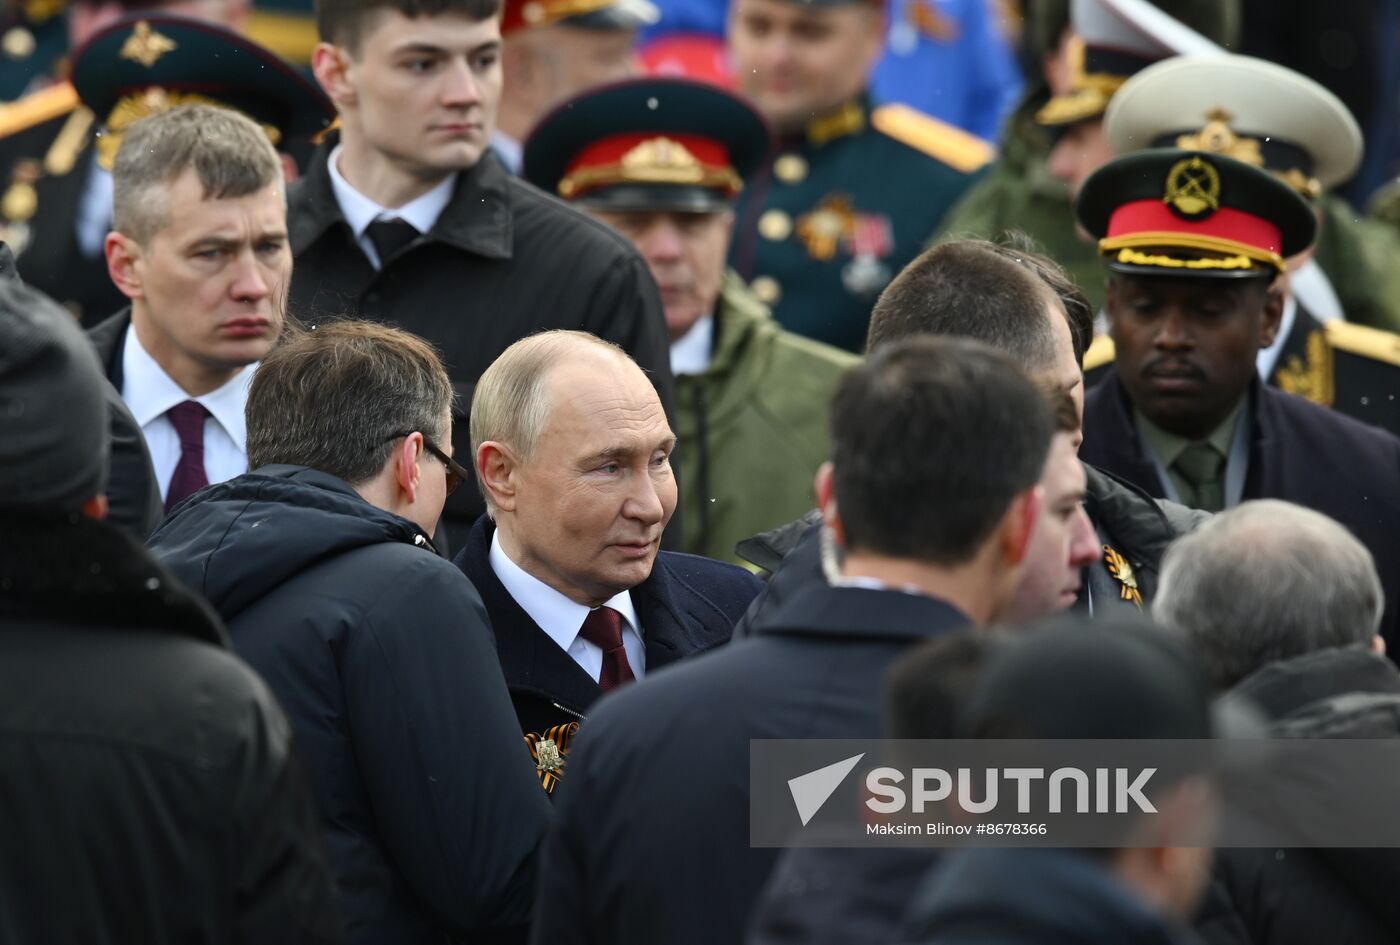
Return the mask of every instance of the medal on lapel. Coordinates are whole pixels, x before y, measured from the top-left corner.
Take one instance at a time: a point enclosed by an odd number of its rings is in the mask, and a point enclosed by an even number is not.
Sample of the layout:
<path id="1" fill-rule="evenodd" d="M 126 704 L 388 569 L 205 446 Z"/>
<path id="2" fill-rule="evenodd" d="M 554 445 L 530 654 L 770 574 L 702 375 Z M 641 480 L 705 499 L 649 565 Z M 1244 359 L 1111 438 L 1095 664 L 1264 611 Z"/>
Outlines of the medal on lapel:
<path id="1" fill-rule="evenodd" d="M 1105 562 L 1109 575 L 1120 583 L 1120 599 L 1132 602 L 1140 612 L 1143 608 L 1142 596 L 1133 570 L 1128 560 L 1110 546 L 1104 544 Z"/>

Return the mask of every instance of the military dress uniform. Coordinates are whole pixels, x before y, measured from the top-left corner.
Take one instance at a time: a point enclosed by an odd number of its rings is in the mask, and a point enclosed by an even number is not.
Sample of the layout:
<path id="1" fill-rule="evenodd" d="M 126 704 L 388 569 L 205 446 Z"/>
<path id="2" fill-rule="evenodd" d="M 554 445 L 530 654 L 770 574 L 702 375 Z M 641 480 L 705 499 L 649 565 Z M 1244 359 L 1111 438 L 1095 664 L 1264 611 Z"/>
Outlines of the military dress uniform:
<path id="1" fill-rule="evenodd" d="M 125 17 L 96 34 L 73 57 L 72 83 L 59 83 L 0 109 L 0 238 L 12 247 L 23 279 L 62 303 L 90 327 L 127 303 L 110 281 L 102 246 L 111 218 L 111 166 L 126 125 L 150 114 L 192 102 L 233 107 L 260 122 L 279 149 L 321 131 L 334 117 L 333 106 L 320 90 L 268 51 L 217 24 L 166 14 Z"/>
<path id="2" fill-rule="evenodd" d="M 670 346 L 677 391 L 675 464 L 680 473 L 680 503 L 687 521 L 685 552 L 737 563 L 736 544 L 753 534 L 801 514 L 810 507 L 813 476 L 829 455 L 828 404 L 842 374 L 859 360 L 850 353 L 783 330 L 737 276 L 725 272 L 712 311 L 704 313 Z M 727 212 L 744 181 L 767 157 L 772 142 L 766 123 L 750 105 L 727 91 L 689 80 L 655 77 L 626 81 L 588 91 L 564 103 L 541 120 L 524 147 L 525 179 L 588 210 L 646 215 L 711 216 Z"/>
<path id="3" fill-rule="evenodd" d="M 1133 74 L 1160 59 L 1231 42 L 1237 25 L 1238 3 L 1215 0 L 1074 0 L 1069 9 L 1074 36 L 1068 51 L 1068 87 L 1053 96 L 1043 79 L 1031 89 L 1008 121 L 998 161 L 948 213 L 939 229 L 938 236 L 996 238 L 1009 229 L 1025 232 L 1070 273 L 1096 310 L 1103 305 L 1104 276 L 1095 247 L 1077 232 L 1069 187 L 1050 173 L 1047 162 L 1057 135 L 1078 122 L 1098 121 L 1118 88 Z M 1063 24 L 1042 9 L 1037 24 L 1042 44 L 1057 44 Z"/>
<path id="4" fill-rule="evenodd" d="M 53 72 L 67 51 L 68 36 L 65 12 L 69 0 L 19 0 L 7 5 L 9 9 L 0 14 L 0 102 L 12 101 L 22 97 Z"/>
<path id="5" fill-rule="evenodd" d="M 1400 243 L 1382 267 L 1359 250 L 1378 245 L 1357 234 L 1355 215 L 1325 190 L 1349 179 L 1362 161 L 1362 137 L 1356 122 L 1336 96 L 1314 81 L 1281 66 L 1248 56 L 1175 57 L 1138 73 L 1121 88 L 1107 109 L 1104 128 L 1116 152 L 1125 153 L 1151 146 L 1176 145 L 1229 156 L 1269 171 L 1312 203 L 1321 222 L 1318 252 L 1304 266 L 1346 266 L 1351 278 L 1335 283 L 1341 297 L 1347 282 L 1367 279 L 1377 285 L 1400 276 Z M 1313 311 L 1313 299 L 1296 292 L 1285 312 L 1277 351 L 1260 365 L 1261 375 L 1278 388 L 1400 434 L 1400 335 L 1337 320 L 1338 312 Z M 1103 369 L 1112 360 L 1112 344 L 1098 340 L 1086 359 L 1086 372 Z M 1341 303 L 1348 318 L 1357 315 Z"/>
<path id="6" fill-rule="evenodd" d="M 810 122 L 801 133 L 784 137 L 770 164 L 751 181 L 737 204 L 738 221 L 729 260 L 786 329 L 852 351 L 863 350 L 871 309 L 883 288 L 920 252 L 949 208 L 993 156 L 993 148 L 982 140 L 901 104 L 873 108 L 864 96 Z"/>
<path id="7" fill-rule="evenodd" d="M 1198 508 L 1219 509 L 1257 498 L 1282 499 L 1325 513 L 1350 529 L 1374 556 L 1388 603 L 1381 630 L 1393 650 L 1400 642 L 1400 544 L 1394 524 L 1400 519 L 1400 438 L 1260 382 L 1256 378 L 1240 393 L 1229 418 L 1196 440 L 1160 428 L 1135 405 L 1116 370 L 1085 397 L 1083 460 L 1113 473 L 1154 496 L 1182 500 Z M 1146 150 L 1115 159 L 1089 177 L 1076 204 L 1080 224 L 1097 238 L 1105 265 L 1116 272 L 1205 288 L 1235 279 L 1270 280 L 1285 271 L 1285 259 L 1306 251 L 1316 236 L 1317 222 L 1306 200 L 1277 177 L 1250 164 L 1210 152 L 1163 148 Z"/>

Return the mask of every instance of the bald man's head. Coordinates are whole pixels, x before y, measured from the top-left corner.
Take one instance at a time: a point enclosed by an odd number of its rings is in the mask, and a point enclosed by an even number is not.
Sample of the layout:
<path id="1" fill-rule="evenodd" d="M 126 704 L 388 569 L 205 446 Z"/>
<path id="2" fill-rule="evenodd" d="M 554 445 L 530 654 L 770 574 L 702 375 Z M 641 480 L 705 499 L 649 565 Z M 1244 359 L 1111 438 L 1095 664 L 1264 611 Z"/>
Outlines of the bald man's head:
<path id="1" fill-rule="evenodd" d="M 521 568 L 578 603 L 596 606 L 648 578 L 662 533 L 674 510 L 678 496 L 669 461 L 675 440 L 656 391 L 641 369 L 621 350 L 586 333 L 558 331 L 528 337 L 507 349 L 479 380 L 472 408 L 471 431 L 477 475 L 503 550 Z"/>

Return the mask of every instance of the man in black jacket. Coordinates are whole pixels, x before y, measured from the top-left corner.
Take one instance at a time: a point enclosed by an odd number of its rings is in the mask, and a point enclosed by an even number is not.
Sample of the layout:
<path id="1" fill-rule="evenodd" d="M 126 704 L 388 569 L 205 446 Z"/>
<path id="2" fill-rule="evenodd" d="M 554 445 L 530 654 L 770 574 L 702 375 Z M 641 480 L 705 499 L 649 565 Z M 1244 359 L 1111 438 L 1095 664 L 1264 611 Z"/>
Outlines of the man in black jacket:
<path id="1" fill-rule="evenodd" d="M 166 520 L 150 541 L 154 551 L 214 604 L 228 623 L 236 650 L 263 674 L 291 717 L 311 773 L 339 886 L 348 941 L 412 943 L 518 931 L 528 916 L 535 876 L 535 852 L 549 812 L 514 722 L 480 597 L 458 571 L 434 552 L 430 539 L 447 494 L 468 476 L 450 457 L 450 383 L 433 351 L 419 338 L 375 323 L 349 321 L 318 328 L 283 344 L 264 361 L 249 395 L 249 451 L 255 471 L 206 489 Z"/>
<path id="2" fill-rule="evenodd" d="M 927 251 L 903 270 L 881 297 L 872 314 L 868 350 L 922 333 L 973 338 L 996 346 L 1045 387 L 1061 389 L 1082 406 L 1083 376 L 1079 366 L 1092 322 L 1087 301 L 1056 263 L 1022 246 L 1005 246 L 977 240 L 951 241 Z M 1175 504 L 1155 501 L 1137 489 L 1085 462 L 1084 510 L 1098 535 L 1098 552 L 1088 561 L 1075 549 L 1066 549 L 1082 572 L 1077 609 L 1101 613 L 1121 606 L 1140 610 L 1152 601 L 1159 559 L 1170 541 L 1206 517 Z M 811 516 L 739 545 L 746 559 L 776 574 L 735 634 L 745 633 L 767 607 L 822 580 L 819 535 Z"/>
<path id="3" fill-rule="evenodd" d="M 546 842 L 533 941 L 541 943 L 710 943 L 738 941 L 778 851 L 750 847 L 748 774 L 751 739 L 875 737 L 879 730 L 879 683 L 889 664 L 912 644 L 955 628 L 995 621 L 1011 603 L 1038 510 L 1040 476 L 1054 428 L 1043 396 L 1006 358 L 978 343 L 956 339 L 915 339 L 877 352 L 842 381 L 833 406 L 833 459 L 816 480 L 825 525 L 847 554 L 837 584 L 813 587 L 776 610 L 754 635 L 606 697 L 579 734 L 559 796 L 556 825 Z"/>
<path id="4" fill-rule="evenodd" d="M 670 459 L 676 441 L 654 389 L 634 362 L 615 346 L 583 333 L 554 331 L 515 342 L 482 376 L 472 408 L 471 437 L 477 472 L 490 511 L 477 522 L 455 561 L 482 594 L 496 638 L 497 651 L 518 717 L 546 791 L 552 794 L 564 774 L 569 745 L 599 696 L 672 663 L 727 643 L 734 625 L 762 586 L 743 568 L 697 556 L 659 550 L 659 538 L 677 504 L 678 493 Z"/>
<path id="5" fill-rule="evenodd" d="M 458 452 L 467 453 L 465 416 L 477 378 L 512 342 L 544 329 L 585 330 L 620 345 L 647 371 L 667 407 L 673 402 L 667 336 L 659 296 L 643 260 L 623 237 L 507 173 L 489 145 L 501 92 L 500 0 L 454 0 L 428 5 L 400 0 L 323 0 L 317 4 L 321 42 L 312 58 L 315 75 L 340 112 L 341 130 L 327 139 L 304 177 L 289 192 L 290 238 L 296 264 L 291 286 L 291 312 L 304 320 L 345 313 L 390 323 L 420 335 L 438 347 L 458 395 Z M 484 507 L 476 490 L 464 489 L 449 502 L 445 518 L 452 546 L 460 547 Z M 425 5 L 438 12 L 418 15 Z"/>
<path id="6" fill-rule="evenodd" d="M 1160 621 L 1187 640 L 1216 685 L 1258 705 L 1281 737 L 1400 739 L 1400 673 L 1386 657 L 1378 632 L 1383 608 L 1381 581 L 1370 553 L 1348 530 L 1320 513 L 1277 500 L 1259 500 L 1221 514 L 1167 552 L 1156 613 Z M 1296 945 L 1324 940 L 1368 945 L 1394 942 L 1400 935 L 1400 912 L 1393 893 L 1400 876 L 1400 856 L 1390 849 L 1256 849 L 1220 850 L 1216 872 L 1256 945 Z M 1400 786 L 1380 784 L 1383 794 L 1392 795 Z"/>
<path id="7" fill-rule="evenodd" d="M 0 889 L 0 928 L 6 941 L 232 942 L 338 942 L 334 890 L 321 849 L 320 833 L 284 716 L 261 681 L 228 652 L 219 619 L 122 531 L 104 522 L 108 416 L 98 362 L 70 315 L 38 293 L 0 279 L 0 558 L 0 796 Z"/>
<path id="8" fill-rule="evenodd" d="M 1254 357 L 1278 331 L 1284 301 L 1278 281 L 1287 259 L 1306 251 L 1314 241 L 1317 220 L 1301 196 L 1269 172 L 1218 154 L 1159 148 L 1121 157 L 1098 170 L 1081 191 L 1076 210 L 1083 228 L 1097 236 L 1108 276 L 1106 309 L 1117 352 L 1114 372 L 1086 398 L 1084 458 L 1152 494 L 1214 512 L 1248 499 L 1279 498 L 1321 511 L 1348 527 L 1374 555 L 1389 604 L 1381 631 L 1393 648 L 1400 640 L 1400 539 L 1393 523 L 1400 519 L 1400 438 L 1259 382 Z"/>

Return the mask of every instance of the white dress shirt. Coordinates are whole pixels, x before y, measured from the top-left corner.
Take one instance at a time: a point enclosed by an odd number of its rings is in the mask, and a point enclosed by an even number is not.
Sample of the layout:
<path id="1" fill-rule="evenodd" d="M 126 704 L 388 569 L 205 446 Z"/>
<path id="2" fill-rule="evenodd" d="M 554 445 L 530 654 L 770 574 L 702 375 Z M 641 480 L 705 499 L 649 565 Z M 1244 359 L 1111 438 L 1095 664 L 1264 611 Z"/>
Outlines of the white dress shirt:
<path id="1" fill-rule="evenodd" d="M 430 231 L 451 200 L 457 176 L 453 173 L 422 195 L 398 208 L 385 208 L 358 191 L 343 176 L 337 167 L 342 148 L 338 144 L 328 157 L 328 167 L 332 189 L 342 213 L 358 244 L 376 269 L 382 268 L 377 251 L 367 233 L 368 227 L 377 220 L 401 220 L 410 224 L 423 235 Z"/>
<path id="2" fill-rule="evenodd" d="M 488 558 L 492 569 L 507 591 L 536 624 L 588 674 L 597 682 L 601 675 L 603 652 L 599 646 L 580 637 L 579 633 L 590 610 L 587 606 L 577 603 L 523 570 L 504 551 L 500 544 L 499 533 L 494 533 Z M 634 678 L 641 679 L 645 672 L 645 648 L 638 620 L 629 591 L 623 591 L 603 605 L 618 611 L 624 619 L 623 644 Z"/>
<path id="3" fill-rule="evenodd" d="M 512 175 L 520 176 L 523 165 L 523 146 L 521 142 L 497 128 L 491 136 L 490 145 L 496 152 L 503 164 Z"/>
<path id="4" fill-rule="evenodd" d="M 179 437 L 166 413 L 172 407 L 187 400 L 198 401 L 211 415 L 204 424 L 204 464 L 208 483 L 213 484 L 247 472 L 245 408 L 249 386 L 257 365 L 249 365 L 218 389 L 198 397 L 190 397 L 161 367 L 142 346 L 133 327 L 129 326 L 126 333 L 122 363 L 123 382 L 122 397 L 143 431 L 163 500 L 182 452 Z"/>
<path id="5" fill-rule="evenodd" d="M 714 317 L 710 315 L 699 319 L 685 334 L 670 345 L 669 353 L 673 376 L 697 376 L 705 373 L 712 359 L 714 339 Z"/>

